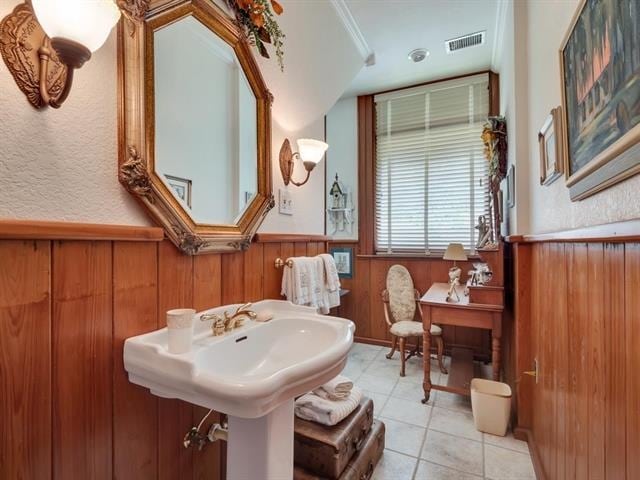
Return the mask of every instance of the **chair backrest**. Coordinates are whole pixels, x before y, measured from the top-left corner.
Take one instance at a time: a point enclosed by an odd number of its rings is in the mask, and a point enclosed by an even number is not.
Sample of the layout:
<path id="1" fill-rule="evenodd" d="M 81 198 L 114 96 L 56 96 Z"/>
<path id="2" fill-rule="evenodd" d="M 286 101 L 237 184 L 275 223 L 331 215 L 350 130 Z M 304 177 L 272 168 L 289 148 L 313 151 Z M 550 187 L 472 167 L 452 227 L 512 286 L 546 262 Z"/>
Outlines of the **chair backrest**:
<path id="1" fill-rule="evenodd" d="M 410 321 L 414 319 L 416 308 L 416 301 L 414 285 L 409 271 L 403 265 L 393 265 L 388 272 L 386 281 L 386 285 L 388 296 L 392 322 L 405 321 Z"/>

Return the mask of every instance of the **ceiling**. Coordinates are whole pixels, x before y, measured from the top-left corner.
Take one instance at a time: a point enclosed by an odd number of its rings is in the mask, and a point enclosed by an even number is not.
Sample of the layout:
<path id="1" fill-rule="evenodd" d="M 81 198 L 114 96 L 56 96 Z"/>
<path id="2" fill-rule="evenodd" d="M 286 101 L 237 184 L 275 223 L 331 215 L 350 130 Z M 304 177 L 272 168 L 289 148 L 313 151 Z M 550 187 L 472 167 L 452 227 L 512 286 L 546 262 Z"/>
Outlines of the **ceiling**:
<path id="1" fill-rule="evenodd" d="M 343 0 L 355 22 L 354 28 L 360 31 L 369 49 L 375 56 L 375 65 L 363 67 L 344 93 L 343 98 L 386 90 L 490 68 L 496 39 L 496 27 L 500 13 L 499 0 Z M 473 47 L 450 54 L 445 51 L 444 41 L 486 29 L 485 45 Z M 414 63 L 407 58 L 409 52 L 417 48 L 427 48 L 431 54 L 421 63 Z"/>

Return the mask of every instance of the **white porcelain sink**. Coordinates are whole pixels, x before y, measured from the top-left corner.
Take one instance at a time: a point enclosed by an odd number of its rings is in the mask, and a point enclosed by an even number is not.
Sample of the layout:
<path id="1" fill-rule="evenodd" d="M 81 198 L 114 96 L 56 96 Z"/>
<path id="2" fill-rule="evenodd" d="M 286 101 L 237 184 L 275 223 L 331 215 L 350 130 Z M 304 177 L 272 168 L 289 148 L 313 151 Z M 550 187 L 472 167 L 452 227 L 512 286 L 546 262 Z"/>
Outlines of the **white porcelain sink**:
<path id="1" fill-rule="evenodd" d="M 124 346 L 124 364 L 131 382 L 148 388 L 157 396 L 180 399 L 227 414 L 229 418 L 228 478 L 263 478 L 268 479 L 291 478 L 293 463 L 293 398 L 315 388 L 339 374 L 343 368 L 353 340 L 354 324 L 349 320 L 317 314 L 314 308 L 297 306 L 285 301 L 267 300 L 253 304 L 252 311 L 273 313 L 273 319 L 267 322 L 245 321 L 244 325 L 217 338 L 211 334 L 211 321 L 203 322 L 198 321 L 200 314 L 234 311 L 238 304 L 217 308 L 197 313 L 191 352 L 179 355 L 170 354 L 167 349 L 167 328 L 127 339 Z M 251 462 L 239 451 L 251 448 Z M 260 477 L 250 476 L 262 471 Z"/>

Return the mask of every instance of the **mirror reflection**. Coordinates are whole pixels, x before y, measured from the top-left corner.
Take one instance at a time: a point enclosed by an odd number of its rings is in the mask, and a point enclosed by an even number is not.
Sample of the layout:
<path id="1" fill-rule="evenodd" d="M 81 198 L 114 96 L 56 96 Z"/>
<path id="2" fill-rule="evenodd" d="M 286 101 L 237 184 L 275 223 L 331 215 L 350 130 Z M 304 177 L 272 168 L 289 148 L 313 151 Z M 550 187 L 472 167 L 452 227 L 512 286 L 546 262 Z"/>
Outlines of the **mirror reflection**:
<path id="1" fill-rule="evenodd" d="M 194 222 L 209 224 L 234 224 L 257 193 L 257 122 L 256 99 L 232 48 L 196 18 L 188 16 L 154 32 L 155 155 L 155 171 L 163 180 Z"/>

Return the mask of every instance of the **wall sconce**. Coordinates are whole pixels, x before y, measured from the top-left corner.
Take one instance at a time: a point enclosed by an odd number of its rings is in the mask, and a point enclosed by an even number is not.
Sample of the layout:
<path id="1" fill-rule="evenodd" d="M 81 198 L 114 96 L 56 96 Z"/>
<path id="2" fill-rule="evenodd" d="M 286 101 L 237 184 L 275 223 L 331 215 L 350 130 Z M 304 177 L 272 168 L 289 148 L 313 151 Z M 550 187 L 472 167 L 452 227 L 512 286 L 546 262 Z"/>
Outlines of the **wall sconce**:
<path id="1" fill-rule="evenodd" d="M 310 139 L 297 139 L 298 148 L 298 152 L 292 153 L 291 146 L 289 140 L 285 139 L 280 151 L 280 167 L 285 186 L 291 183 L 296 186 L 302 186 L 309 180 L 310 174 L 317 164 L 322 158 L 329 146 L 327 143 L 318 140 Z M 294 167 L 294 161 L 295 157 L 300 157 L 307 172 L 306 177 L 303 182 L 297 182 L 292 179 Z"/>
<path id="2" fill-rule="evenodd" d="M 4 61 L 18 85 L 33 106 L 37 108 L 48 106 L 59 108 L 66 99 L 72 86 L 74 70 L 79 68 L 90 59 L 92 53 L 102 46 L 120 17 L 121 13 L 114 0 L 32 0 L 28 3 L 20 4 L 0 22 L 0 48 Z"/>

